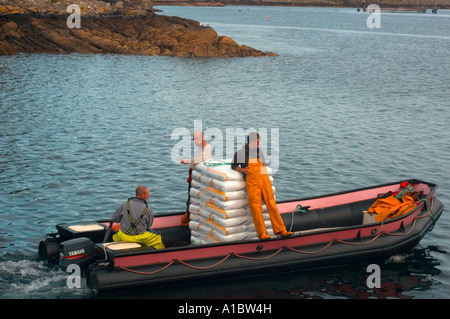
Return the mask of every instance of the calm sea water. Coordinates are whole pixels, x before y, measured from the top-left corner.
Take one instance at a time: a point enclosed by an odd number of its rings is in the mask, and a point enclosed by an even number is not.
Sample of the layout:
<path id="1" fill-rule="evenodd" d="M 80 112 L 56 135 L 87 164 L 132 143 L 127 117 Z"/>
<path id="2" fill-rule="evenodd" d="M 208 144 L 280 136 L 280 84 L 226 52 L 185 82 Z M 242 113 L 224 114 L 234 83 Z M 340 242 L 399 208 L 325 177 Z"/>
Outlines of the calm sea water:
<path id="1" fill-rule="evenodd" d="M 165 14 L 191 18 L 213 27 L 219 34 L 228 35 L 241 44 L 278 53 L 279 57 L 218 59 L 126 56 L 116 55 L 17 55 L 0 59 L 0 298 L 102 298 L 88 289 L 66 288 L 67 273 L 37 261 L 37 248 L 42 236 L 60 222 L 108 218 L 119 204 L 132 194 L 138 184 L 148 185 L 151 190 L 150 204 L 156 213 L 184 210 L 188 172 L 171 154 L 187 131 L 190 135 L 199 126 L 210 134 L 207 139 L 216 146 L 216 155 L 235 151 L 226 144 L 232 133 L 254 128 L 267 135 L 267 151 L 277 168 L 275 179 L 278 199 L 282 200 L 329 193 L 411 178 L 421 179 L 439 184 L 438 197 L 448 209 L 450 202 L 450 112 L 450 11 L 441 11 L 436 14 L 411 14 L 381 13 L 381 29 L 369 29 L 366 24 L 367 14 L 351 9 L 259 7 L 229 7 L 220 8 L 160 7 Z M 450 219 L 445 212 L 435 227 L 412 251 L 394 257 L 381 265 L 382 290 L 373 291 L 366 286 L 366 265 L 361 265 L 220 282 L 200 282 L 181 287 L 110 293 L 106 297 L 212 298 L 448 298 L 450 289 L 449 227 Z"/>

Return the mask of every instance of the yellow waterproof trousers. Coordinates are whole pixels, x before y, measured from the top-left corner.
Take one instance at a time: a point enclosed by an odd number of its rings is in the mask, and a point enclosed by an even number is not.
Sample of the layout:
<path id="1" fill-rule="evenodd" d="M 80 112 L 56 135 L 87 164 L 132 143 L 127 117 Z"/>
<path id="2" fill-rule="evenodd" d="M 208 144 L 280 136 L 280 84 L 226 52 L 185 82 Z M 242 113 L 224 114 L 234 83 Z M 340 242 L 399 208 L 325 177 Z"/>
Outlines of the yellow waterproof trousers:
<path id="1" fill-rule="evenodd" d="M 147 231 L 145 233 L 136 235 L 127 235 L 120 230 L 115 234 L 112 237 L 115 242 L 131 242 L 143 244 L 147 246 L 151 246 L 156 249 L 161 249 L 165 248 L 164 244 L 163 244 L 161 239 L 161 235 L 157 234 L 153 232 Z"/>
<path id="2" fill-rule="evenodd" d="M 262 239 L 268 238 L 268 236 L 264 221 L 262 207 L 262 201 L 264 201 L 268 211 L 273 230 L 275 235 L 281 235 L 285 236 L 287 232 L 284 224 L 277 208 L 272 188 L 271 182 L 268 176 L 266 168 L 259 159 L 249 159 L 248 170 L 246 178 L 246 187 L 248 195 L 250 208 L 258 237 Z"/>

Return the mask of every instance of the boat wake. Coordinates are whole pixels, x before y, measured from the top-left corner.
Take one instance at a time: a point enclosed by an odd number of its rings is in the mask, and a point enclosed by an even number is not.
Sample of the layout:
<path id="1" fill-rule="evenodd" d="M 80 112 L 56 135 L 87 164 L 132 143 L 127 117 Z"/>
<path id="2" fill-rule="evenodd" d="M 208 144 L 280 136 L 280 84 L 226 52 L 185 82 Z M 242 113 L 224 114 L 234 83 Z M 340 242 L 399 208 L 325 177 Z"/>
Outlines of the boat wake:
<path id="1" fill-rule="evenodd" d="M 0 299 L 20 299 L 24 298 L 29 299 L 89 298 L 92 292 L 89 288 L 82 289 L 68 288 L 67 283 L 68 274 L 55 265 L 51 266 L 28 256 L 10 256 L 6 258 L 0 258 L 0 287 L 2 287 L 0 295 Z"/>
<path id="2" fill-rule="evenodd" d="M 394 255 L 390 257 L 387 261 L 387 263 L 402 263 L 406 261 L 411 255 L 412 254 L 404 253 L 402 254 Z"/>

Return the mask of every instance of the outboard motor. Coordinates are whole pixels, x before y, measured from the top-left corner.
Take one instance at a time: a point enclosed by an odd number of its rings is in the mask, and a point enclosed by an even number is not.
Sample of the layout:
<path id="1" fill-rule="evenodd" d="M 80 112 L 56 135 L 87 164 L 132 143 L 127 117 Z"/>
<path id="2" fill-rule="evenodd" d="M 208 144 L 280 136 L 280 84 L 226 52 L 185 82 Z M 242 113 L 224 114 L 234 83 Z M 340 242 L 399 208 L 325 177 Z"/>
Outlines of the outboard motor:
<path id="1" fill-rule="evenodd" d="M 82 270 L 87 267 L 92 263 L 96 261 L 97 257 L 96 252 L 95 245 L 90 239 L 83 237 L 65 241 L 60 243 L 60 254 L 59 265 L 64 268 L 66 268 L 72 264 L 77 264 Z"/>
<path id="2" fill-rule="evenodd" d="M 50 237 L 40 242 L 38 252 L 39 260 L 41 260 L 48 263 L 58 263 L 59 257 L 59 247 L 60 249 L 59 239 L 54 236 L 55 237 Z"/>

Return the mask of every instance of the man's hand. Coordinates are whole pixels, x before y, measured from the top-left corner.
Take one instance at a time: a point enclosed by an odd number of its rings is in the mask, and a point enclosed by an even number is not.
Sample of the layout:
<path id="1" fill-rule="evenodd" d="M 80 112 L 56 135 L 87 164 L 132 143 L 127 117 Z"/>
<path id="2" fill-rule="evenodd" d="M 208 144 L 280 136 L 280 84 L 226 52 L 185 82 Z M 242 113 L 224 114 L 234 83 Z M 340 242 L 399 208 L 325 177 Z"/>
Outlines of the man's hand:
<path id="1" fill-rule="evenodd" d="M 239 173 L 247 174 L 248 170 L 248 167 L 242 168 L 238 166 L 237 168 L 236 166 L 236 171 L 241 172 Z"/>

